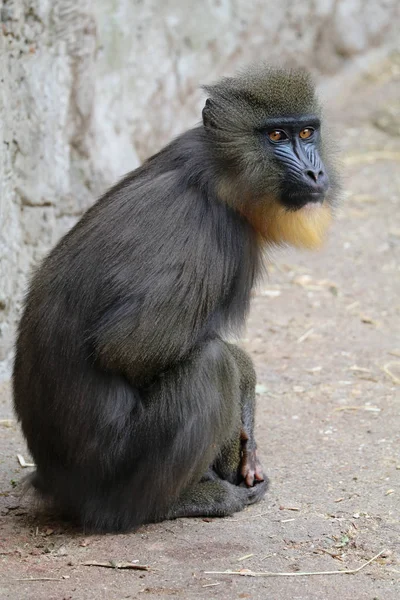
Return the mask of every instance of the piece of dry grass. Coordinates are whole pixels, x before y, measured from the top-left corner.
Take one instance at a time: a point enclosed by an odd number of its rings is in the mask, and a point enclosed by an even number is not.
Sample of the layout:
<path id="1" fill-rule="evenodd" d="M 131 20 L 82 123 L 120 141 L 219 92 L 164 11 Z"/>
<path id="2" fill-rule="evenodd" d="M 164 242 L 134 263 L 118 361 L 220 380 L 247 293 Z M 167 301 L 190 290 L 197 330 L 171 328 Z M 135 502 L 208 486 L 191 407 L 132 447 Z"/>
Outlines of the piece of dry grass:
<path id="1" fill-rule="evenodd" d="M 237 561 L 242 561 L 254 556 L 254 553 L 250 553 L 252 554 L 249 554 L 242 556 L 237 559 Z"/>
<path id="2" fill-rule="evenodd" d="M 391 361 L 385 365 L 381 368 L 384 373 L 389 376 L 396 385 L 400 385 L 400 378 L 391 371 L 390 368 L 395 365 L 400 367 L 400 361 Z"/>
<path id="3" fill-rule="evenodd" d="M 25 468 L 30 467 L 34 467 L 37 466 L 33 463 L 27 463 L 24 458 L 21 454 L 17 454 L 17 457 L 21 467 Z"/>
<path id="4" fill-rule="evenodd" d="M 356 372 L 369 373 L 371 372 L 370 369 L 357 366 L 358 365 L 354 365 L 348 368 L 350 369 L 348 370 Z"/>
<path id="5" fill-rule="evenodd" d="M 302 343 L 309 337 L 314 333 L 314 328 L 310 328 L 310 329 L 306 331 L 303 335 L 298 338 L 297 341 L 298 344 Z"/>
<path id="6" fill-rule="evenodd" d="M 243 569 L 239 571 L 225 570 L 227 571 L 210 571 L 204 573 L 211 574 L 234 575 L 252 577 L 285 577 L 318 576 L 345 574 L 356 574 L 374 561 L 382 555 L 386 553 L 386 550 L 383 550 L 357 568 L 353 569 L 338 570 L 326 571 L 304 572 L 255 572 L 248 569 Z"/>
<path id="7" fill-rule="evenodd" d="M 84 566 L 90 566 L 106 568 L 121 569 L 125 569 L 145 571 L 149 571 L 150 567 L 147 565 L 143 565 L 135 564 L 131 562 L 119 562 L 111 560 L 107 561 L 88 561 L 81 564 Z"/>
<path id="8" fill-rule="evenodd" d="M 379 412 L 382 410 L 378 407 L 370 406 L 358 406 L 346 405 L 348 406 L 336 407 L 333 412 L 337 412 L 354 411 L 363 410 L 367 412 Z"/>
<path id="9" fill-rule="evenodd" d="M 346 306 L 346 310 L 348 311 L 352 310 L 360 305 L 360 303 L 359 301 L 355 301 L 350 304 Z"/>
<path id="10" fill-rule="evenodd" d="M 69 576 L 63 576 L 62 578 L 50 577 L 44 577 L 24 578 L 16 578 L 12 580 L 14 581 L 34 582 L 36 581 L 62 581 L 62 580 L 67 578 Z"/>

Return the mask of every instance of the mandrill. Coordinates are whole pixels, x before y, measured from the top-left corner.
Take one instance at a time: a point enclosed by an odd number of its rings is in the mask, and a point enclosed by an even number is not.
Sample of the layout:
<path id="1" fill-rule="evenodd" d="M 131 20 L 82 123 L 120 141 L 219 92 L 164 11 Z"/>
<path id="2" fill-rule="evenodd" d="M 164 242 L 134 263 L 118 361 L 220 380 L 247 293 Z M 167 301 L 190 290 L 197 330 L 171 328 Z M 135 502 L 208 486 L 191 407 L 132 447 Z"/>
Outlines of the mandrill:
<path id="1" fill-rule="evenodd" d="M 226 516 L 262 499 L 267 487 L 254 440 L 255 374 L 250 357 L 238 347 L 224 341 L 224 334 L 242 326 L 248 311 L 251 291 L 262 269 L 263 250 L 270 245 L 290 244 L 311 249 L 320 246 L 332 217 L 338 185 L 322 135 L 321 112 L 309 74 L 259 66 L 205 88 L 208 95 L 200 125 L 178 137 L 106 193 L 59 242 L 33 276 L 19 328 L 13 377 L 14 406 L 37 467 L 31 482 L 40 495 L 91 531 L 127 531 L 143 523 L 185 516 Z"/>

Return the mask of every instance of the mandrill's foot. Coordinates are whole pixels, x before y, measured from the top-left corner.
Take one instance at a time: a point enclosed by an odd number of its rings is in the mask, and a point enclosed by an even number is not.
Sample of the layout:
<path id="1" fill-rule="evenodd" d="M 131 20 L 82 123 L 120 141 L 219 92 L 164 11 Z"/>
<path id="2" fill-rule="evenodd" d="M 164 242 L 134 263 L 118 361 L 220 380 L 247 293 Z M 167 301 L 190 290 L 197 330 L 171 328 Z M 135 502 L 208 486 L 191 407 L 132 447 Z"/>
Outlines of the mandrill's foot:
<path id="1" fill-rule="evenodd" d="M 259 461 L 256 448 L 249 448 L 248 445 L 249 440 L 244 432 L 241 433 L 242 453 L 240 467 L 240 473 L 245 483 L 249 487 L 254 486 L 257 482 L 261 482 L 265 479 L 260 461 Z"/>
<path id="2" fill-rule="evenodd" d="M 180 517 L 222 517 L 231 515 L 242 510 L 246 507 L 262 500 L 267 490 L 268 485 L 268 481 L 262 481 L 251 487 L 242 484 L 238 486 L 213 475 L 210 479 L 204 479 L 199 483 L 194 485 L 183 493 L 179 499 L 170 508 L 167 514 L 164 518 L 174 519 Z"/>

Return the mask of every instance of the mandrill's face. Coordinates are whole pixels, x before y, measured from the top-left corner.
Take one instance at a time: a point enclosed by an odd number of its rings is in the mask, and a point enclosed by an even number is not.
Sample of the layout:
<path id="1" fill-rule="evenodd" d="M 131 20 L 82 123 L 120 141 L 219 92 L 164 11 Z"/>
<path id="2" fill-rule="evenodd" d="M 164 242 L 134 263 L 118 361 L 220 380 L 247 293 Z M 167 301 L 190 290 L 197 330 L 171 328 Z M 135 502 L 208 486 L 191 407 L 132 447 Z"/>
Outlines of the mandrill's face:
<path id="1" fill-rule="evenodd" d="M 288 117 L 277 119 L 269 119 L 264 130 L 265 143 L 267 146 L 266 151 L 276 163 L 280 172 L 279 195 L 279 202 L 289 210 L 295 211 L 311 204 L 322 204 L 329 186 L 329 179 L 319 153 L 319 144 L 321 140 L 320 121 L 315 115 L 306 116 Z"/>

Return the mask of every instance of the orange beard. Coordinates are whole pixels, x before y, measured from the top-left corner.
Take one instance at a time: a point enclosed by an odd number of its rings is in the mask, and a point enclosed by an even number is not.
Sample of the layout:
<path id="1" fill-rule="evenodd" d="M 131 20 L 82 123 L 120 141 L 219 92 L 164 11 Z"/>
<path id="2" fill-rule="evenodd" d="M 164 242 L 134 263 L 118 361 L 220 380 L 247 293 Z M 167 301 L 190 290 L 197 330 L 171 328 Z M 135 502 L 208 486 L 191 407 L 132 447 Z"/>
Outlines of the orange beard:
<path id="1" fill-rule="evenodd" d="M 246 216 L 259 233 L 264 243 L 276 244 L 277 245 L 288 244 L 299 248 L 316 249 L 322 245 L 328 228 L 332 220 L 332 213 L 330 207 L 325 204 L 318 204 L 308 205 L 296 211 L 288 211 L 282 206 L 275 201 L 269 200 L 265 206 L 260 207 L 251 215 Z"/>

